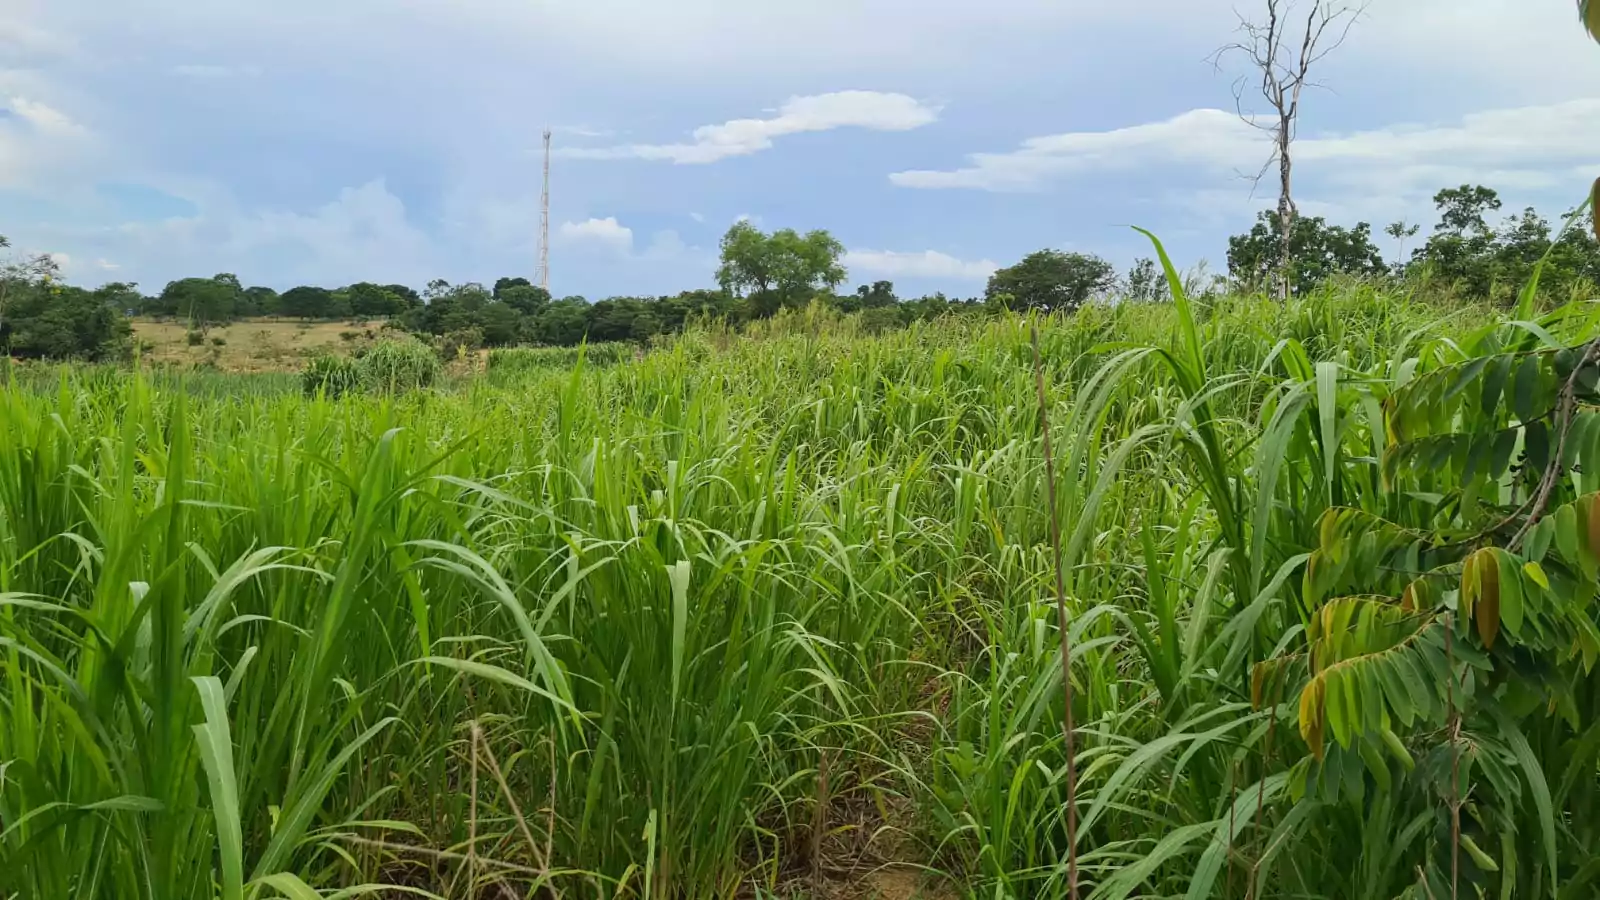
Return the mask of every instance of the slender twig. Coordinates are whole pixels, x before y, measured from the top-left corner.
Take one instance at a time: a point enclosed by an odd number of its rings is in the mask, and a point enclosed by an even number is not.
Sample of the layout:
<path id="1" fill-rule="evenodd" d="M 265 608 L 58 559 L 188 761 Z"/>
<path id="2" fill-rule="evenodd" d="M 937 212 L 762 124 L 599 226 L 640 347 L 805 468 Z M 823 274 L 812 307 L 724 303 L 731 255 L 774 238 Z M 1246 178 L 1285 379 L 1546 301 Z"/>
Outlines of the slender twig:
<path id="1" fill-rule="evenodd" d="M 1066 608 L 1059 516 L 1057 505 L 1054 465 L 1049 426 L 1049 407 L 1045 385 L 1037 322 L 1030 324 L 1036 386 L 1039 403 L 1043 453 L 1045 462 L 1047 496 L 1054 567 L 1055 596 L 1058 618 L 1064 698 L 1063 729 L 1066 764 L 1066 787 L 1068 862 L 1068 895 L 1071 900 L 1078 899 L 1076 785 L 1073 713 L 1073 691 L 1071 677 L 1071 645 Z"/>
<path id="2" fill-rule="evenodd" d="M 467 851 L 467 870 L 468 874 L 467 887 L 469 897 L 477 892 L 477 852 L 476 854 L 478 807 L 478 724 L 475 719 L 472 724 L 472 734 L 470 760 L 470 784 L 469 835 Z"/>
<path id="3" fill-rule="evenodd" d="M 1554 487 L 1558 479 L 1574 413 L 1577 382 L 1578 376 L 1586 366 L 1590 365 L 1600 350 L 1600 340 L 1594 340 L 1588 344 L 1578 363 L 1568 377 L 1561 391 L 1557 416 L 1558 439 L 1553 454 L 1546 467 L 1526 518 L 1507 546 L 1509 550 L 1515 551 L 1535 524 L 1542 518 Z"/>
<path id="4" fill-rule="evenodd" d="M 1445 639 L 1445 648 L 1448 669 L 1447 684 L 1447 703 L 1449 708 L 1450 726 L 1451 778 L 1449 803 L 1451 815 L 1451 900 L 1458 900 L 1458 888 L 1460 841 L 1460 810 L 1462 803 L 1459 794 L 1459 773 L 1460 751 L 1459 747 L 1460 717 L 1455 701 L 1455 671 L 1453 653 L 1453 615 L 1446 620 Z"/>
<path id="5" fill-rule="evenodd" d="M 349 834 L 334 834 L 332 838 L 376 849 L 386 850 L 397 853 L 414 855 L 445 862 L 466 863 L 470 854 L 435 849 Z M 510 872 L 541 878 L 548 877 L 548 871 L 488 857 L 477 857 L 478 864 L 495 867 Z"/>
<path id="6" fill-rule="evenodd" d="M 1285 678 L 1277 678 L 1276 682 L 1268 729 L 1265 737 L 1263 767 L 1263 777 L 1271 765 L 1274 739 Z M 1261 864 L 1271 851 L 1271 845 L 1251 865 L 1247 883 L 1246 900 L 1254 900 L 1255 890 Z M 1254 820 L 1254 832 L 1260 832 L 1264 808 L 1264 788 L 1257 792 L 1257 803 Z"/>
<path id="7" fill-rule="evenodd" d="M 521 811 L 492 750 L 488 744 L 478 724 L 474 721 L 472 729 L 474 740 L 485 756 L 489 767 L 497 782 L 511 810 L 526 843 L 530 851 L 538 861 L 544 871 L 548 871 L 548 860 L 540 858 L 541 850 L 539 843 L 535 840 L 524 816 Z"/>

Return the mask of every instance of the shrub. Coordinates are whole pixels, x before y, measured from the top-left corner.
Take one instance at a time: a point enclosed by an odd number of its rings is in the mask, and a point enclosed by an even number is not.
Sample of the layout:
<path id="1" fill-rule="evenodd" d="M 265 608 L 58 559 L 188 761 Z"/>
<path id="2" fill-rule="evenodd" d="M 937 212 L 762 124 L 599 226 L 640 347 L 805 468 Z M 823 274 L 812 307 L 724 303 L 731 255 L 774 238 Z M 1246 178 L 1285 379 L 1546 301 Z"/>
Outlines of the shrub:
<path id="1" fill-rule="evenodd" d="M 204 341 L 204 332 L 199 330 L 189 330 L 186 335 L 187 346 L 200 346 Z"/>
<path id="2" fill-rule="evenodd" d="M 440 362 L 430 348 L 415 339 L 385 339 L 373 346 L 357 362 L 362 385 L 366 390 L 396 392 L 429 387 L 436 379 L 440 370 Z"/>
<path id="3" fill-rule="evenodd" d="M 220 336 L 215 336 L 211 338 L 211 344 L 215 347 L 219 348 L 225 346 L 227 342 L 226 339 Z"/>
<path id="4" fill-rule="evenodd" d="M 331 399 L 360 388 L 362 380 L 360 368 L 355 360 L 344 357 L 324 354 L 313 358 L 302 374 L 302 387 L 307 396 L 322 393 Z"/>
<path id="5" fill-rule="evenodd" d="M 439 355 L 446 359 L 456 359 L 471 351 L 478 349 L 484 345 L 484 334 L 482 329 L 475 326 L 471 326 L 446 333 L 439 340 Z"/>

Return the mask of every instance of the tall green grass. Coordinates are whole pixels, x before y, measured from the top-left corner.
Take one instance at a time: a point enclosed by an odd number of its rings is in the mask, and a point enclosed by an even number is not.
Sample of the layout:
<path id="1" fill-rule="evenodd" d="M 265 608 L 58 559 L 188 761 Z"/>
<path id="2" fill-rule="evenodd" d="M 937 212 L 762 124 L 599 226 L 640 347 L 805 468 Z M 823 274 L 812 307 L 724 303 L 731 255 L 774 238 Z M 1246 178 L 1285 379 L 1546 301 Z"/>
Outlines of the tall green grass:
<path id="1" fill-rule="evenodd" d="M 1454 359 L 1454 339 L 1486 321 L 1484 311 L 1441 310 L 1356 285 L 1287 304 L 1229 297 L 1202 307 L 1120 306 L 1039 321 L 1049 417 L 1057 430 L 1057 507 L 1049 508 L 1027 321 L 936 322 L 873 338 L 816 311 L 783 315 L 744 338 L 696 330 L 638 357 L 497 353 L 484 380 L 435 392 L 329 399 L 288 391 L 214 392 L 142 376 L 69 369 L 0 398 L 0 896 L 169 898 L 354 896 L 383 890 L 447 896 L 709 897 L 825 893 L 885 862 L 917 866 L 943 891 L 978 897 L 1065 896 L 1067 866 L 1061 664 L 1053 597 L 1052 515 L 1060 523 L 1072 642 L 1082 880 L 1086 897 L 1389 897 L 1407 884 L 1405 825 L 1383 804 L 1306 806 L 1285 801 L 1293 726 L 1252 705 L 1247 670 L 1303 630 L 1298 579 L 1323 509 L 1377 489 L 1368 458 L 1381 438 L 1378 405 L 1402 375 Z"/>

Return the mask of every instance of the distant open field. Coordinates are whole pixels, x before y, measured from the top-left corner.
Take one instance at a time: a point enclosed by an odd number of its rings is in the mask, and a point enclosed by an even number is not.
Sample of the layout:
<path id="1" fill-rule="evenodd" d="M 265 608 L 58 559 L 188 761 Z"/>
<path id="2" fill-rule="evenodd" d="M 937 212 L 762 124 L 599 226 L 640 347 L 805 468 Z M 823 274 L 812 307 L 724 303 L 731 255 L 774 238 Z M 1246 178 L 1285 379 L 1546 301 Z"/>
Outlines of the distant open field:
<path id="1" fill-rule="evenodd" d="M 212 362 L 224 370 L 242 372 L 275 372 L 298 371 L 307 359 L 324 353 L 349 354 L 375 340 L 383 328 L 383 321 L 354 323 L 345 320 L 309 322 L 291 319 L 253 318 L 207 329 L 199 345 L 189 344 L 189 329 L 185 323 L 175 320 L 133 319 L 134 334 L 145 360 L 161 364 L 197 364 Z"/>

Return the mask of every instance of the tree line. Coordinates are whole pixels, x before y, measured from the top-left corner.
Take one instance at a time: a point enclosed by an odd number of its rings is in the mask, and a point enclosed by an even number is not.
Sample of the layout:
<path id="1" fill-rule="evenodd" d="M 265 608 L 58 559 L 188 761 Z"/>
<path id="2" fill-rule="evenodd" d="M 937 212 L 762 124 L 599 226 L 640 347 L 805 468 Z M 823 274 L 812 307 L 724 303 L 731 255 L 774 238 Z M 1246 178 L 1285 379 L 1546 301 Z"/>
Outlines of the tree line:
<path id="1" fill-rule="evenodd" d="M 1165 276 L 1151 259 L 1138 259 L 1125 273 L 1095 254 L 1044 249 L 992 274 L 981 295 L 955 299 L 940 293 L 903 299 L 887 279 L 839 292 L 847 277 L 842 244 L 825 230 L 764 232 L 742 220 L 722 238 L 716 286 L 657 297 L 557 298 L 522 277 L 501 277 L 491 285 L 433 280 L 420 292 L 406 285 L 360 282 L 336 289 L 302 285 L 285 291 L 244 284 L 233 274 L 175 279 L 154 295 L 145 295 L 132 283 L 113 282 L 91 290 L 64 284 L 50 256 L 35 256 L 0 267 L 0 347 L 19 357 L 103 359 L 127 348 L 130 316 L 181 320 L 197 331 L 252 316 L 311 320 L 380 319 L 428 339 L 444 350 L 529 344 L 573 346 L 581 342 L 646 341 L 658 334 L 677 332 L 695 318 L 719 319 L 738 324 L 815 303 L 860 316 L 864 330 L 879 331 L 952 314 L 990 314 L 1008 310 L 1069 311 L 1095 299 L 1153 303 L 1168 296 Z M 1406 222 L 1391 223 L 1383 232 L 1397 243 L 1393 258 L 1386 258 L 1368 222 L 1345 227 L 1311 216 L 1293 217 L 1286 266 L 1277 210 L 1263 211 L 1250 231 L 1229 238 L 1226 276 L 1193 277 L 1189 288 L 1198 293 L 1273 291 L 1286 272 L 1289 291 L 1300 295 L 1338 277 L 1403 281 L 1413 288 L 1455 297 L 1507 301 L 1526 283 L 1539 260 L 1546 260 L 1540 289 L 1558 299 L 1594 293 L 1600 280 L 1600 246 L 1589 210 L 1580 224 L 1559 232 L 1532 207 L 1493 226 L 1489 218 L 1503 207 L 1497 192 L 1478 184 L 1440 190 L 1434 200 L 1440 219 L 1428 236 L 1406 256 L 1406 244 L 1421 228 Z"/>

